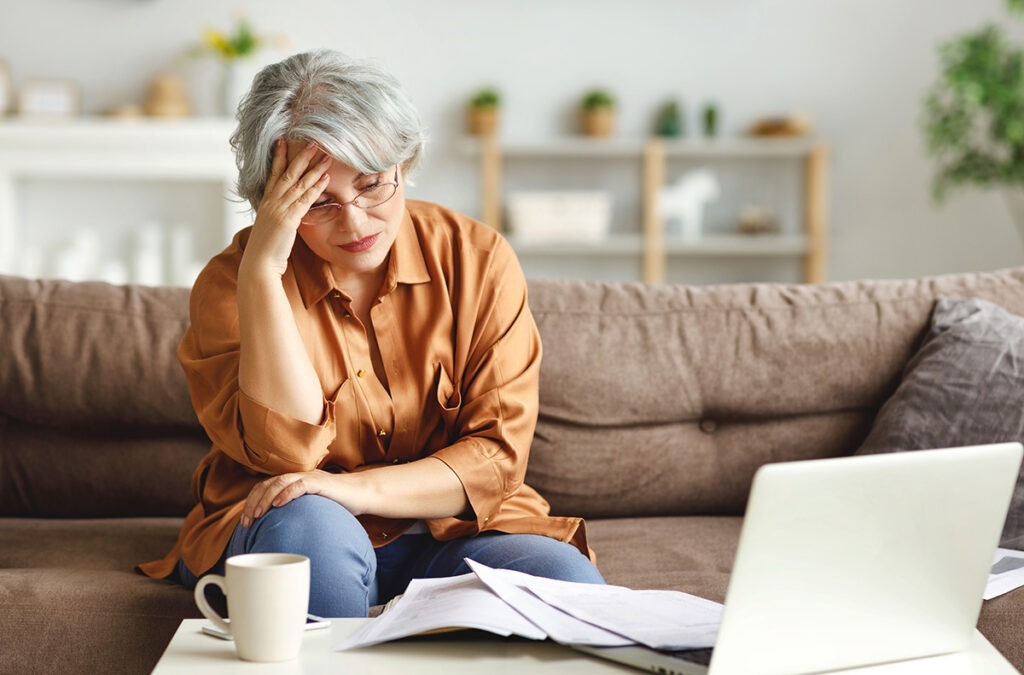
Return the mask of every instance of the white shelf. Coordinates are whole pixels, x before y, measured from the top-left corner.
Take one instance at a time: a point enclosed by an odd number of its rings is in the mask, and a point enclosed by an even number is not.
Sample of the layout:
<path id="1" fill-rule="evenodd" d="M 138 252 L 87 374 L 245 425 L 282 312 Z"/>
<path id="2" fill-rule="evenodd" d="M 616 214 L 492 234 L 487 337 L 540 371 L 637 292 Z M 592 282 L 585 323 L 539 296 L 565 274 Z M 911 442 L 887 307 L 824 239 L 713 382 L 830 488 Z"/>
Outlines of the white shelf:
<path id="1" fill-rule="evenodd" d="M 112 179 L 233 179 L 236 171 L 228 140 L 234 123 L 226 119 L 200 119 L 167 120 L 147 119 L 117 120 L 101 118 L 77 118 L 69 121 L 33 121 L 9 120 L 0 122 L 0 172 L 14 173 L 21 177 L 40 177 L 55 178 L 93 176 Z"/>
<path id="2" fill-rule="evenodd" d="M 643 251 L 643 239 L 638 235 L 613 235 L 601 241 L 589 242 L 558 241 L 544 242 L 521 242 L 513 235 L 509 235 L 508 240 L 519 255 L 541 255 L 560 256 L 565 255 L 582 256 L 637 255 Z"/>
<path id="3" fill-rule="evenodd" d="M 732 137 L 717 139 L 661 139 L 667 158 L 756 158 L 801 159 L 809 153 L 817 141 L 810 137 L 764 138 L 750 137 Z M 595 139 L 579 136 L 571 136 L 542 141 L 522 141 L 498 139 L 502 155 L 507 158 L 564 158 L 568 159 L 593 157 L 608 158 L 632 158 L 641 159 L 649 141 L 643 138 L 621 139 Z M 477 157 L 483 153 L 483 144 L 478 138 L 464 137 L 459 144 L 460 151 L 464 156 Z"/>
<path id="4" fill-rule="evenodd" d="M 692 242 L 676 237 L 667 237 L 665 241 L 665 252 L 670 255 L 735 256 L 793 256 L 806 254 L 809 249 L 809 239 L 803 235 L 786 235 L 764 234 L 755 235 L 735 234 L 721 234 L 717 235 L 706 235 Z"/>
<path id="5" fill-rule="evenodd" d="M 29 227 L 58 228 L 60 223 L 20 223 L 19 203 L 27 181 L 75 181 L 99 189 L 114 181 L 131 183 L 160 181 L 209 183 L 224 194 L 223 206 L 219 216 L 223 229 L 221 238 L 226 243 L 239 228 L 247 224 L 248 217 L 231 195 L 237 172 L 229 141 L 235 122 L 226 118 L 201 118 L 167 119 L 143 118 L 127 120 L 83 117 L 66 120 L 0 119 L 0 273 L 21 274 L 20 245 Z"/>
<path id="6" fill-rule="evenodd" d="M 517 246 L 522 254 L 588 258 L 612 255 L 637 256 L 641 264 L 641 280 L 657 283 L 663 281 L 670 257 L 799 257 L 803 280 L 812 284 L 825 280 L 826 232 L 825 198 L 826 154 L 824 145 L 814 137 L 739 137 L 712 139 L 617 138 L 601 139 L 575 136 L 535 140 L 462 138 L 458 147 L 463 154 L 479 160 L 482 198 L 481 218 L 501 229 L 503 194 L 508 190 L 503 177 L 503 162 L 516 159 L 520 166 L 544 166 L 549 160 L 581 160 L 599 168 L 616 161 L 626 160 L 638 163 L 638 185 L 629 180 L 616 182 L 616 189 L 626 193 L 625 205 L 640 201 L 641 224 L 637 233 L 603 243 Z M 659 194 L 666 183 L 668 161 L 680 160 L 720 161 L 726 171 L 752 173 L 733 163 L 783 160 L 789 164 L 782 170 L 793 173 L 785 187 L 793 202 L 802 201 L 800 207 L 779 216 L 791 227 L 775 235 L 747 235 L 737 232 L 710 233 L 692 242 L 666 232 L 666 223 L 659 210 Z M 753 171 L 774 172 L 777 166 L 761 164 Z M 743 198 L 738 191 L 729 198 L 737 208 Z M 552 184 L 562 178 L 554 171 Z M 574 176 L 576 186 L 582 182 Z M 629 232 L 616 227 L 616 232 Z"/>

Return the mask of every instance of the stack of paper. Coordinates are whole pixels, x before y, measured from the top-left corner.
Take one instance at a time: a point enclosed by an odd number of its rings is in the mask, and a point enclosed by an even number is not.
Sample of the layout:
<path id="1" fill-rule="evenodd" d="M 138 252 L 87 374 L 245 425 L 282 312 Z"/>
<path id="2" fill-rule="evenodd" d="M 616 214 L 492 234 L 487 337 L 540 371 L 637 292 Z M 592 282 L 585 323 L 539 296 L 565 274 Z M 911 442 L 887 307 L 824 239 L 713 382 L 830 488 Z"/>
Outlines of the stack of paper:
<path id="1" fill-rule="evenodd" d="M 550 639 L 559 643 L 608 647 L 640 644 L 657 649 L 699 649 L 713 646 L 721 619 L 722 604 L 677 591 L 638 591 L 618 586 L 575 583 L 545 579 L 510 570 L 497 570 L 467 559 L 473 573 L 451 578 L 413 580 L 401 599 L 376 618 L 335 646 L 339 650 L 367 646 L 414 635 L 453 629 L 473 628 L 505 636 L 513 635 L 536 640 Z"/>
<path id="2" fill-rule="evenodd" d="M 985 601 L 994 598 L 1024 585 L 1024 552 L 1010 549 L 998 548 L 994 559 L 984 594 Z"/>

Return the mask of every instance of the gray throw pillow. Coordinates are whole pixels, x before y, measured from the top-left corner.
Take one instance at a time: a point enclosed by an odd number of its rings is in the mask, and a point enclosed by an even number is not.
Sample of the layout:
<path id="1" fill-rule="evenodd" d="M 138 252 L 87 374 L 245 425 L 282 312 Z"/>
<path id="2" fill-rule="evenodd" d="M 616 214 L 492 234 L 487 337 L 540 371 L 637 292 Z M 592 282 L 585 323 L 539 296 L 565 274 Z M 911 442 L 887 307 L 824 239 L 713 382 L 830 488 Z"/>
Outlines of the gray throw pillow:
<path id="1" fill-rule="evenodd" d="M 879 411 L 869 435 L 855 454 L 868 454 L 1024 440 L 1024 317 L 1011 314 L 992 303 L 978 299 L 939 298 L 933 310 L 930 327 L 919 349 L 906 365 L 898 388 Z M 1024 550 L 1024 480 L 1019 475 L 999 545 Z"/>

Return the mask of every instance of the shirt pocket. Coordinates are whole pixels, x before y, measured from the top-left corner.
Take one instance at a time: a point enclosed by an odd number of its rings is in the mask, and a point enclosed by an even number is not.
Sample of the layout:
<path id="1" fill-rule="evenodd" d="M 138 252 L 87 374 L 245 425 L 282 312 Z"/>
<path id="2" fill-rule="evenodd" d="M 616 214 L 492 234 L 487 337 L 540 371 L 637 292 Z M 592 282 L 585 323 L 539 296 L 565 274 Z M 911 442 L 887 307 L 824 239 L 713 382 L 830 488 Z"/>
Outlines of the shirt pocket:
<path id="1" fill-rule="evenodd" d="M 354 381 L 349 377 L 338 388 L 330 400 L 333 406 L 334 414 L 335 437 L 328 446 L 329 454 L 321 463 L 321 467 L 330 470 L 335 467 L 350 471 L 367 462 L 363 446 L 364 426 L 368 423 L 364 418 L 356 395 Z"/>
<path id="2" fill-rule="evenodd" d="M 455 441 L 458 436 L 458 430 L 457 425 L 462 403 L 461 392 L 454 385 L 443 364 L 438 364 L 436 399 L 440 412 L 440 417 L 450 443 Z"/>

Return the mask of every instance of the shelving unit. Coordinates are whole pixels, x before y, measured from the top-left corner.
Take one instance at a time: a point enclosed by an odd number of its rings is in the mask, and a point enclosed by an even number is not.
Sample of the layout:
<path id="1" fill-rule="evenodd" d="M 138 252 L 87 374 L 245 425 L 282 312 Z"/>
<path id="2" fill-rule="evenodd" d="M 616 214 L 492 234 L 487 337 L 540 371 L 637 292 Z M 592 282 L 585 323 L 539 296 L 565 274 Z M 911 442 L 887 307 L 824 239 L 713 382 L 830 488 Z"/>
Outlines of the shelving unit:
<path id="1" fill-rule="evenodd" d="M 504 142 L 492 137 L 463 139 L 461 153 L 479 159 L 481 180 L 481 216 L 484 221 L 503 231 L 503 174 L 508 160 L 543 162 L 568 159 L 604 163 L 632 160 L 639 163 L 640 220 L 634 232 L 617 231 L 606 241 L 598 243 L 528 245 L 517 242 L 513 232 L 509 239 L 521 255 L 574 257 L 620 255 L 641 257 L 641 279 L 655 284 L 665 281 L 668 257 L 681 255 L 707 257 L 795 257 L 802 260 L 802 281 L 818 284 L 826 279 L 827 231 L 825 208 L 826 150 L 822 142 L 809 138 L 790 138 L 778 139 L 744 138 L 713 140 L 613 139 L 565 138 L 542 142 Z M 695 242 L 667 235 L 664 220 L 658 210 L 658 194 L 665 184 L 669 165 L 676 160 L 693 161 L 726 161 L 793 160 L 802 164 L 801 226 L 769 235 L 749 235 L 727 232 L 707 234 Z"/>
<path id="2" fill-rule="evenodd" d="M 139 186 L 184 186 L 185 190 L 198 185 L 213 191 L 219 198 L 220 212 L 209 216 L 217 232 L 205 232 L 216 246 L 223 246 L 248 219 L 240 205 L 228 197 L 237 173 L 228 140 L 234 123 L 228 119 L 199 119 L 169 120 L 144 119 L 123 121 L 101 118 L 81 118 L 63 121 L 0 120 L 0 273 L 23 274 L 23 243 L 34 228 L 63 228 L 70 236 L 77 226 L 73 198 L 61 191 L 69 185 L 76 186 L 70 190 L 76 197 L 120 183 Z M 24 215 L 25 196 L 32 186 L 51 185 L 54 199 L 67 201 L 68 218 L 60 222 L 29 222 Z M 196 253 L 197 260 L 205 261 L 206 250 Z M 105 248 L 116 243 L 105 237 L 102 244 Z M 141 223 L 148 214 L 139 214 Z"/>

